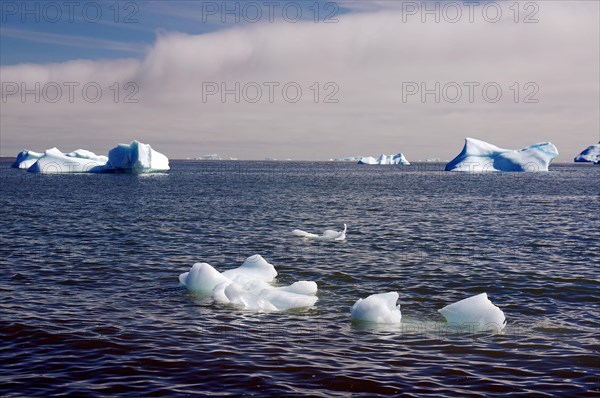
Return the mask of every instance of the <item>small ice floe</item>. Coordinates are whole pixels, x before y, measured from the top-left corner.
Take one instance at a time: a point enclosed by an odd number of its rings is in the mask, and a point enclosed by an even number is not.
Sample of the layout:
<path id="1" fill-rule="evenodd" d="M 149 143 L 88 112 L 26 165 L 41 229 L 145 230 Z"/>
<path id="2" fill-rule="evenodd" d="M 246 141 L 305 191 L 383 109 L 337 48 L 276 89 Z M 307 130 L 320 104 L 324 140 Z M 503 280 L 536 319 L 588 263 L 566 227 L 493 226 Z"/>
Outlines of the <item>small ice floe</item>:
<path id="1" fill-rule="evenodd" d="M 319 235 L 302 230 L 298 229 L 293 230 L 292 234 L 296 236 L 311 239 L 321 240 L 328 241 L 342 241 L 346 239 L 347 224 L 344 224 L 344 229 L 341 231 L 330 230 L 326 230 L 320 235 Z"/>
<path id="2" fill-rule="evenodd" d="M 399 324 L 401 321 L 401 315 L 400 306 L 395 305 L 400 295 L 396 292 L 390 292 L 386 293 L 376 294 L 371 295 L 364 299 L 359 299 L 350 309 L 352 317 L 357 320 L 382 324 Z"/>
<path id="3" fill-rule="evenodd" d="M 296 282 L 289 286 L 279 287 L 271 285 L 277 275 L 276 269 L 258 254 L 247 258 L 241 266 L 221 273 L 207 263 L 197 263 L 193 265 L 189 272 L 184 273 L 179 276 L 179 281 L 190 291 L 200 293 L 210 294 L 214 301 L 224 304 L 232 304 L 252 311 L 263 312 L 283 311 L 295 308 L 312 307 L 316 302 L 317 286 L 315 282 L 303 281 Z"/>
<path id="4" fill-rule="evenodd" d="M 459 325 L 469 325 L 479 330 L 484 329 L 492 329 L 499 330 L 503 329 L 506 324 L 505 314 L 489 300 L 486 293 L 481 294 L 470 297 L 444 307 L 438 311 L 445 317 L 447 322 Z"/>

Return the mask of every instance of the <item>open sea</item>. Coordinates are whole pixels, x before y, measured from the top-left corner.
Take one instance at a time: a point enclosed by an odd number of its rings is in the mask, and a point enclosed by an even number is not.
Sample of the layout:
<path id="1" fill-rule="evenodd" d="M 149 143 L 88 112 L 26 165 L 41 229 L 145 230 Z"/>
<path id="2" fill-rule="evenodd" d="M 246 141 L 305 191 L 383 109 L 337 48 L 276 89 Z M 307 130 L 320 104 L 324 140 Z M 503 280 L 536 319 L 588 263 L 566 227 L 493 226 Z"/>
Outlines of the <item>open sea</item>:
<path id="1" fill-rule="evenodd" d="M 10 163 L 0 163 L 0 396 L 45 397 L 52 395 L 107 396 L 249 395 L 254 396 L 372 396 L 382 394 L 413 396 L 600 396 L 600 167 L 588 164 L 552 165 L 548 173 L 469 174 L 442 172 L 444 164 L 416 164 L 409 166 L 365 166 L 341 163 L 203 161 L 172 161 L 170 173 L 151 175 L 40 175 L 10 168 Z M 236 267 L 252 254 L 260 254 L 278 270 L 278 284 L 310 279 L 318 284 L 318 302 L 314 308 L 280 313 L 255 313 L 213 303 L 210 297 L 190 294 L 177 279 L 196 262 L 208 262 L 220 271 Z M 484 291 L 505 313 L 508 325 L 501 333 L 460 331 L 448 327 L 438 308 Z M 349 307 L 360 297 L 397 290 L 403 317 L 401 326 L 378 326 L 351 321 Z M 318 233 L 325 229 L 340 229 L 348 223 L 346 242 L 307 241 L 290 235 L 297 228 Z"/>

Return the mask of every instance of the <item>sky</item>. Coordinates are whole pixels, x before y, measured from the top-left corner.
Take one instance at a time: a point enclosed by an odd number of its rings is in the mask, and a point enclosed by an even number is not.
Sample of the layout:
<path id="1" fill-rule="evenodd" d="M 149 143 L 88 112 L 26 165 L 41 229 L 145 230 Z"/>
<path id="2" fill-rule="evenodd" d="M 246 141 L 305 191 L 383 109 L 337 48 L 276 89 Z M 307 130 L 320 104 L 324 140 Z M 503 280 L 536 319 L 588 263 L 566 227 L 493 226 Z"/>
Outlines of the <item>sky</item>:
<path id="1" fill-rule="evenodd" d="M 65 153 L 82 147 L 103 155 L 116 144 L 137 139 L 175 159 L 217 153 L 226 158 L 320 160 L 348 156 L 404 153 L 410 162 L 435 157 L 447 161 L 459 153 L 466 137 L 478 138 L 504 148 L 514 149 L 549 140 L 559 148 L 559 162 L 569 162 L 582 150 L 600 140 L 600 2 L 594 1 L 324 1 L 9 1 L 0 1 L 0 156 L 15 156 L 22 148 L 39 151 L 56 146 Z"/>

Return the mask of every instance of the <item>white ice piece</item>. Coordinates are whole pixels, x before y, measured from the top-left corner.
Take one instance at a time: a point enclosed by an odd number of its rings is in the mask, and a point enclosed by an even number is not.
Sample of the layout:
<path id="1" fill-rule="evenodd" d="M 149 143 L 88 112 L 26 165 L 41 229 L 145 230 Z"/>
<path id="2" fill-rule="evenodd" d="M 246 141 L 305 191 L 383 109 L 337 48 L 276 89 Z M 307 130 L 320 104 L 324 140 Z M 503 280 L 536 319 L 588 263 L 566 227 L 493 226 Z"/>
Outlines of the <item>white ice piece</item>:
<path id="1" fill-rule="evenodd" d="M 400 295 L 396 292 L 389 292 L 387 293 L 375 294 L 371 295 L 364 299 L 360 299 L 351 307 L 350 311 L 353 318 L 357 320 L 385 324 L 399 324 L 401 321 L 401 315 L 400 306 L 395 305 Z"/>
<path id="2" fill-rule="evenodd" d="M 270 284 L 277 275 L 276 269 L 259 255 L 255 255 L 246 259 L 240 267 L 220 273 L 207 263 L 198 263 L 193 265 L 189 272 L 184 273 L 179 276 L 179 280 L 189 291 L 204 293 L 210 293 L 214 301 L 224 304 L 230 304 L 250 310 L 260 312 L 284 311 L 295 308 L 312 307 L 316 302 L 317 285 L 313 282 L 305 281 L 296 282 L 290 286 L 276 287 Z"/>
<path id="3" fill-rule="evenodd" d="M 302 230 L 298 229 L 293 230 L 292 233 L 295 236 L 311 239 L 321 240 L 328 241 L 342 241 L 346 239 L 347 226 L 348 225 L 344 224 L 344 229 L 341 231 L 330 230 L 326 230 L 320 235 L 319 235 Z"/>
<path id="4" fill-rule="evenodd" d="M 548 167 L 552 160 L 558 156 L 558 150 L 553 144 L 548 142 L 535 144 L 518 150 L 503 149 L 483 141 L 471 138 L 466 138 L 464 147 L 460 154 L 446 165 L 445 171 L 482 172 L 500 171 L 511 172 L 542 171 L 548 171 Z"/>
<path id="5" fill-rule="evenodd" d="M 504 313 L 489 300 L 486 293 L 482 293 L 477 295 L 470 297 L 444 307 L 438 311 L 446 318 L 447 322 L 459 325 L 471 325 L 478 329 L 489 329 L 493 328 L 500 331 L 506 325 L 506 319 Z"/>

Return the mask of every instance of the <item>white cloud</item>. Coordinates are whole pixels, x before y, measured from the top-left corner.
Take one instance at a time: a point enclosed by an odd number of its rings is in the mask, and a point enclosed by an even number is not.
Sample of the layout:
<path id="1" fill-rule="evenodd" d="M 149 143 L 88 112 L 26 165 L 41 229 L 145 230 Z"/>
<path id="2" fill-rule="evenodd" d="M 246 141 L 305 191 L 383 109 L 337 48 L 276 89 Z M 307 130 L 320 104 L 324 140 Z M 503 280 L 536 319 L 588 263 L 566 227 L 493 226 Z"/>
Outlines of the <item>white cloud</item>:
<path id="1" fill-rule="evenodd" d="M 503 147 L 518 147 L 544 140 L 553 141 L 559 148 L 563 162 L 599 138 L 599 59 L 598 2 L 539 2 L 538 24 L 514 23 L 510 14 L 494 25 L 479 18 L 472 24 L 465 18 L 456 24 L 421 22 L 418 18 L 403 20 L 400 11 L 367 12 L 338 16 L 339 23 L 329 24 L 309 22 L 297 23 L 252 24 L 201 35 L 190 35 L 173 32 L 161 34 L 142 60 L 128 59 L 113 61 L 75 61 L 58 64 L 9 66 L 1 68 L 1 83 L 24 83 L 31 89 L 37 81 L 42 88 L 47 82 L 79 82 L 73 104 L 65 96 L 57 103 L 35 102 L 30 94 L 24 104 L 17 93 L 1 104 L 2 156 L 11 156 L 24 147 L 40 150 L 57 144 L 67 150 L 83 147 L 102 152 L 118 141 L 129 141 L 134 137 L 150 143 L 173 158 L 215 153 L 243 158 L 265 158 L 325 159 L 344 155 L 373 154 L 402 150 L 410 160 L 432 157 L 451 158 L 461 149 L 463 136 L 478 137 Z M 463 89 L 463 101 L 434 103 L 432 94 L 424 105 L 415 95 L 403 103 L 402 88 L 408 82 L 427 84 L 457 82 Z M 234 102 L 231 94 L 223 104 L 215 94 L 203 102 L 202 87 L 211 82 L 231 87 L 256 82 L 264 91 L 259 103 Z M 103 90 L 103 99 L 96 103 L 86 103 L 80 89 L 88 82 L 97 82 Z M 481 86 L 493 81 L 503 89 L 503 98 L 494 105 L 483 100 Z M 302 99 L 296 103 L 285 102 L 280 88 L 291 81 L 303 88 Z M 535 86 L 523 87 L 528 81 L 537 84 L 539 104 L 523 104 L 524 95 L 534 92 Z M 132 81 L 140 90 L 133 96 L 139 103 L 123 103 L 124 95 L 134 93 L 122 85 Z M 479 82 L 474 103 L 469 103 L 464 82 Z M 323 85 L 329 81 L 338 86 L 337 103 L 323 103 L 324 96 L 336 87 Z M 273 103 L 269 103 L 266 82 L 278 82 Z M 516 104 L 512 99 L 515 81 L 520 83 L 520 101 Z M 114 91 L 108 87 L 120 82 L 119 102 L 114 104 Z M 319 82 L 319 103 L 314 103 L 312 85 Z M 251 85 L 247 94 L 255 96 Z"/>

